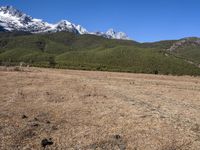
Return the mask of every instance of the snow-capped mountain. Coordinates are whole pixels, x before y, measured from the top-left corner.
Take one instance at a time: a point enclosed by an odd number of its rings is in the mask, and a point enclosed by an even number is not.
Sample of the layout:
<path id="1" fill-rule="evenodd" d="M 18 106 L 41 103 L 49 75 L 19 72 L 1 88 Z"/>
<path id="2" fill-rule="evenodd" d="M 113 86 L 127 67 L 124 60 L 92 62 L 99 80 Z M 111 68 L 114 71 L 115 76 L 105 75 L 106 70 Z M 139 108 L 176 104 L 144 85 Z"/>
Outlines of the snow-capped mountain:
<path id="1" fill-rule="evenodd" d="M 114 39 L 122 39 L 129 40 L 128 36 L 126 34 L 122 32 L 115 32 L 114 29 L 110 29 L 106 32 L 106 36 L 107 35 Z"/>
<path id="2" fill-rule="evenodd" d="M 65 31 L 72 32 L 76 34 L 91 34 L 99 36 L 102 36 L 106 38 L 113 39 L 120 39 L 127 40 L 129 39 L 125 33 L 121 32 L 116 32 L 112 29 L 108 30 L 106 33 L 100 32 L 89 32 L 84 28 L 80 25 L 76 25 L 66 20 L 63 20 L 55 24 L 51 24 L 43 21 L 44 20 L 34 18 L 18 10 L 11 6 L 3 6 L 1 7 L 0 8 L 0 31 L 24 31 L 34 33 L 56 32 Z"/>
<path id="3" fill-rule="evenodd" d="M 7 6 L 5 7 L 0 7 L 0 25 L 4 30 L 11 31 L 17 30 L 18 31 L 38 32 L 44 31 L 51 28 L 51 25 L 39 19 L 35 19 L 27 15 L 16 9 L 11 6 Z"/>
<path id="4" fill-rule="evenodd" d="M 50 26 L 52 27 L 44 31 L 41 32 L 56 32 L 65 31 L 72 32 L 78 34 L 85 34 L 89 33 L 86 29 L 79 25 L 76 25 L 66 20 L 62 20 L 56 24 L 51 24 Z"/>

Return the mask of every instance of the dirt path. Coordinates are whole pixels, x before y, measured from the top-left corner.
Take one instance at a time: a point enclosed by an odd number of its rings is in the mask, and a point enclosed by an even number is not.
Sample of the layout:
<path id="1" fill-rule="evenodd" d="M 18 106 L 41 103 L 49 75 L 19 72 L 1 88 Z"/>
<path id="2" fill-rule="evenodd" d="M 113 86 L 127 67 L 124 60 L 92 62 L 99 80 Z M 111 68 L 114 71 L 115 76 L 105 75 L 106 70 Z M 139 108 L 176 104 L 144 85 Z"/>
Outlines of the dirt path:
<path id="1" fill-rule="evenodd" d="M 15 149 L 23 150 L 36 149 L 44 149 L 41 144 L 41 141 L 46 138 L 54 143 L 51 145 L 47 145 L 45 149 L 56 150 L 64 149 L 75 150 L 173 150 L 196 150 L 200 149 L 200 77 L 185 77 L 161 76 L 121 73 L 95 72 L 30 68 L 25 71 L 13 71 L 0 68 L 0 149 L 10 150 Z"/>

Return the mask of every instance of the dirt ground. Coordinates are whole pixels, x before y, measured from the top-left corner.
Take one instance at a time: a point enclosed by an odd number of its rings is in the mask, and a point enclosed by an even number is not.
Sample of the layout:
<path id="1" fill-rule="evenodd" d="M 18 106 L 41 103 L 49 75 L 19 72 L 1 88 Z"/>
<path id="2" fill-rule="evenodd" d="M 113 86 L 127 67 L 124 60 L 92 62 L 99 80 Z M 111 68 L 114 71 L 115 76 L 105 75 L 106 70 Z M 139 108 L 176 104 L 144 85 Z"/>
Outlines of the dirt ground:
<path id="1" fill-rule="evenodd" d="M 150 75 L 139 74 L 84 71 L 63 70 L 51 69 L 27 68 L 18 69 L 14 68 L 7 68 L 0 67 L 0 149 L 3 150 L 94 150 L 200 150 L 200 77 L 192 77 L 186 76 L 180 77 L 172 76 Z M 41 143 L 45 138 L 50 142 L 45 145 Z"/>

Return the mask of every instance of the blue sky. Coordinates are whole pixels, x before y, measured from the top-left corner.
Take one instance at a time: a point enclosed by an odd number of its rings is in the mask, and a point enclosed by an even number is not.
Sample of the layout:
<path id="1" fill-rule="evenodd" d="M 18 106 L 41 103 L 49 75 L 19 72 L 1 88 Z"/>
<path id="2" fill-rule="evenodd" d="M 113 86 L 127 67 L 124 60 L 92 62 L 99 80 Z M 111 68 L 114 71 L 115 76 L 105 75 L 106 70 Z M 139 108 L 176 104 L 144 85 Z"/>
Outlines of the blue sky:
<path id="1" fill-rule="evenodd" d="M 68 20 L 76 24 L 80 24 L 90 31 L 105 31 L 110 28 L 113 28 L 118 31 L 123 31 L 127 33 L 132 39 L 142 42 L 146 42 L 157 41 L 167 39 L 177 39 L 190 36 L 200 36 L 200 0 L 1 0 L 0 5 L 11 5 L 19 9 L 36 18 L 40 18 L 48 22 L 55 23 L 62 19 Z"/>

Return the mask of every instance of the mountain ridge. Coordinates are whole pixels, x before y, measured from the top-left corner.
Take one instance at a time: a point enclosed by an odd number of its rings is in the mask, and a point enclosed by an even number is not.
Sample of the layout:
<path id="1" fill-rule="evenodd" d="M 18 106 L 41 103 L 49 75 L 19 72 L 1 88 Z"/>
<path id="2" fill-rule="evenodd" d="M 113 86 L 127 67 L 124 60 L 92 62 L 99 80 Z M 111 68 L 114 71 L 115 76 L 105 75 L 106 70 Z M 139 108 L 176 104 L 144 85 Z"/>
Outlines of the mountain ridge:
<path id="1" fill-rule="evenodd" d="M 66 20 L 61 20 L 60 22 L 53 24 L 44 21 L 40 19 L 34 18 L 13 7 L 14 6 L 1 6 L 0 9 L 0 27 L 1 31 L 22 31 L 34 33 L 56 32 L 65 31 L 74 33 L 79 34 L 91 34 L 99 36 L 102 36 L 109 39 L 113 39 L 130 40 L 130 39 L 125 33 L 121 32 L 117 32 L 112 29 L 110 29 L 106 32 L 90 32 L 86 29 L 80 25 L 76 25 Z"/>

